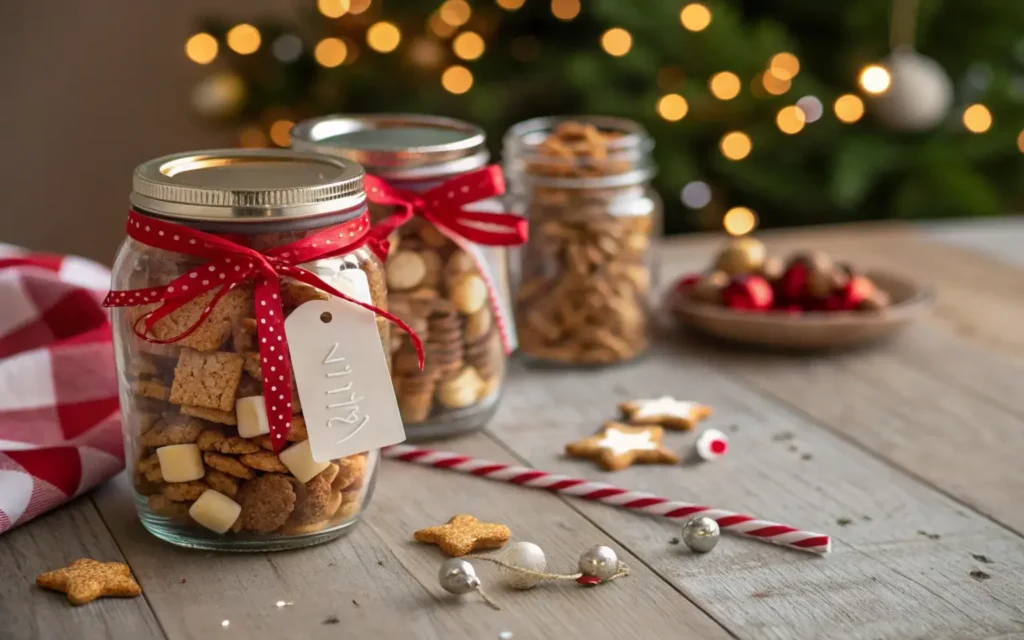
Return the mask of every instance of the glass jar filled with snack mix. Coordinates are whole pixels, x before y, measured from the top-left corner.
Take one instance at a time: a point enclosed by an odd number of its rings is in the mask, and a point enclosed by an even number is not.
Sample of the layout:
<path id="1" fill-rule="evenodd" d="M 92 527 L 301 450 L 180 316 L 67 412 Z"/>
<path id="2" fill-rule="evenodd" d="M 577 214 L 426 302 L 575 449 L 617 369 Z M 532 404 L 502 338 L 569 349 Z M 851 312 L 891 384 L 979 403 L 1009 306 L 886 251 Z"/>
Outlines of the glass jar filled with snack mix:
<path id="1" fill-rule="evenodd" d="M 462 210 L 500 215 L 501 203 L 493 197 L 474 200 L 479 194 L 466 183 L 500 168 L 488 166 L 489 156 L 481 128 L 453 119 L 419 115 L 379 114 L 351 116 L 329 116 L 299 123 L 291 132 L 293 148 L 347 158 L 361 163 L 368 173 L 413 201 L 413 216 L 390 235 L 391 246 L 385 265 L 391 311 L 407 322 L 423 340 L 426 356 L 424 369 L 419 371 L 409 337 L 392 332 L 392 377 L 409 441 L 454 435 L 482 428 L 497 409 L 508 354 L 515 336 L 508 300 L 509 291 L 506 250 L 503 246 L 483 246 L 466 238 L 452 220 Z M 393 206 L 375 203 L 374 188 L 368 188 L 371 213 L 376 223 L 396 214 Z"/>
<path id="2" fill-rule="evenodd" d="M 632 360 L 647 350 L 650 338 L 649 293 L 654 283 L 655 259 L 654 245 L 661 232 L 662 202 L 649 185 L 655 170 L 650 154 L 654 143 L 642 127 L 633 121 L 609 117 L 539 118 L 523 122 L 508 130 L 504 140 L 504 161 L 509 183 L 509 209 L 529 218 L 529 241 L 515 265 L 516 285 L 513 305 L 519 333 L 519 351 L 534 361 L 573 366 L 603 365 Z"/>
<path id="3" fill-rule="evenodd" d="M 181 546 L 223 550 L 271 550 L 311 545 L 337 537 L 355 523 L 371 497 L 378 460 L 378 451 L 365 451 L 324 462 L 315 462 L 293 371 L 289 398 L 282 393 L 289 350 L 281 320 L 306 301 L 329 299 L 325 292 L 300 280 L 294 264 L 361 302 L 386 310 L 386 286 L 382 262 L 361 240 L 369 228 L 361 168 L 355 163 L 284 150 L 222 150 L 179 154 L 148 161 L 135 169 L 127 238 L 117 254 L 112 280 L 113 324 L 127 466 L 135 488 L 138 512 L 144 526 L 158 537 Z M 374 332 L 384 346 L 389 342 L 389 324 L 379 316 Z M 386 382 L 385 349 L 379 350 Z"/>

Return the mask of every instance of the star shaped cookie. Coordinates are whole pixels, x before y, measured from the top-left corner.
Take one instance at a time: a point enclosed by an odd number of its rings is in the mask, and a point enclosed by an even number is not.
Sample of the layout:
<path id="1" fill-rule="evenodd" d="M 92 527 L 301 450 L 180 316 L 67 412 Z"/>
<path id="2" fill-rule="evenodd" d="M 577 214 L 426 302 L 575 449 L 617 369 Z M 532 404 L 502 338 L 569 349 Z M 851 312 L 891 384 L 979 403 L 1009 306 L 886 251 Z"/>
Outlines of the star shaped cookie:
<path id="1" fill-rule="evenodd" d="M 454 557 L 463 556 L 478 550 L 500 548 L 511 538 L 511 530 L 503 524 L 481 523 L 474 515 L 460 514 L 452 517 L 446 524 L 419 530 L 414 533 L 414 540 L 438 545 L 444 552 Z"/>
<path id="2" fill-rule="evenodd" d="M 607 422 L 598 434 L 566 445 L 566 454 L 571 457 L 586 458 L 597 461 L 605 470 L 614 471 L 626 468 L 635 463 L 646 464 L 676 464 L 680 462 L 679 455 L 662 446 L 663 429 L 658 426 L 630 426 L 615 422 Z"/>
<path id="3" fill-rule="evenodd" d="M 113 596 L 122 597 L 135 597 L 142 593 L 140 586 L 132 577 L 128 565 L 116 562 L 100 562 L 87 558 L 74 560 L 69 566 L 39 575 L 36 580 L 37 585 L 44 588 L 66 593 L 70 602 L 75 605 L 82 605 L 101 597 Z"/>
<path id="4" fill-rule="evenodd" d="M 658 425 L 668 428 L 686 430 L 692 430 L 697 423 L 713 414 L 711 407 L 694 402 L 676 400 L 670 396 L 662 396 L 654 399 L 641 399 L 620 403 L 619 408 L 624 419 L 634 425 Z"/>

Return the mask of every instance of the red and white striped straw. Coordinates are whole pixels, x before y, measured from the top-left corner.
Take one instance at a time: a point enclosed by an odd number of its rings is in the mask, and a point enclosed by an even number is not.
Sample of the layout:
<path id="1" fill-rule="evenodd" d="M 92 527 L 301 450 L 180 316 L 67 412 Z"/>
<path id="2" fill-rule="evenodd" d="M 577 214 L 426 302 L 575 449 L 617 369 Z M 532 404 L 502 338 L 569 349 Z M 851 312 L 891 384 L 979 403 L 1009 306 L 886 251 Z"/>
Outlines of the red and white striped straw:
<path id="1" fill-rule="evenodd" d="M 787 525 L 758 519 L 748 515 L 685 502 L 673 501 L 644 492 L 630 491 L 605 483 L 586 480 L 520 466 L 509 465 L 449 452 L 398 444 L 382 450 L 382 456 L 431 467 L 452 470 L 472 475 L 591 500 L 649 514 L 675 519 L 684 519 L 699 515 L 713 518 L 723 531 L 755 538 L 759 540 L 819 554 L 828 554 L 831 549 L 831 539 L 828 535 L 800 530 Z"/>

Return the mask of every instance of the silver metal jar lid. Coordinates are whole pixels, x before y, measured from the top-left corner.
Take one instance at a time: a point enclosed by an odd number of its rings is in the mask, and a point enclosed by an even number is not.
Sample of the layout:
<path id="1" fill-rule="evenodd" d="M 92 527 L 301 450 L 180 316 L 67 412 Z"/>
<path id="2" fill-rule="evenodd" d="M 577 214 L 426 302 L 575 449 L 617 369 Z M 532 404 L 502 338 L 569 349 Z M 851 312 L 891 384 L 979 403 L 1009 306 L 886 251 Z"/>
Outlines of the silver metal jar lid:
<path id="1" fill-rule="evenodd" d="M 440 178 L 477 169 L 486 165 L 489 159 L 484 132 L 481 128 L 458 119 L 414 114 L 365 114 L 348 116 L 332 115 L 300 122 L 291 131 L 292 146 L 296 149 L 347 158 L 365 166 L 368 172 L 386 179 L 415 181 Z"/>
<path id="2" fill-rule="evenodd" d="M 245 223 L 298 220 L 359 209 L 365 205 L 362 167 L 351 161 L 282 149 L 222 149 L 180 153 L 153 159 L 138 166 L 134 171 L 131 203 L 135 208 L 164 217 L 198 222 Z"/>

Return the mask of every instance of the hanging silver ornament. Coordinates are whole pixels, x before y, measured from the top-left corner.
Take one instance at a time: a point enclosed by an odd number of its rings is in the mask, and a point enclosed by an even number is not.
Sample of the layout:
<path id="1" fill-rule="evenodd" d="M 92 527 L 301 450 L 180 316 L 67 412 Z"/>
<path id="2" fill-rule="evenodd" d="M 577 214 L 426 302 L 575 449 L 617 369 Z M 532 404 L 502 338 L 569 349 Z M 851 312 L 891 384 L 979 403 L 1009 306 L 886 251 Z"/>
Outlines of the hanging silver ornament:
<path id="1" fill-rule="evenodd" d="M 926 131 L 934 128 L 946 118 L 952 106 L 954 93 L 952 81 L 944 69 L 934 60 L 911 49 L 895 50 L 882 64 L 890 75 L 890 86 L 883 92 L 869 98 L 871 111 L 881 122 L 892 129 L 904 131 Z"/>
<path id="2" fill-rule="evenodd" d="M 602 581 L 607 581 L 619 572 L 619 563 L 616 552 L 608 546 L 599 545 L 589 549 L 580 556 L 578 563 L 579 571 L 585 576 L 595 577 Z"/>
<path id="3" fill-rule="evenodd" d="M 683 526 L 681 538 L 685 545 L 694 552 L 701 553 L 708 553 L 717 545 L 720 535 L 720 527 L 716 521 L 707 517 L 699 516 L 691 519 Z"/>
<path id="4" fill-rule="evenodd" d="M 439 582 L 441 587 L 448 592 L 457 595 L 462 595 L 477 589 L 482 585 L 471 562 L 457 558 L 452 558 L 443 562 L 439 571 Z"/>

